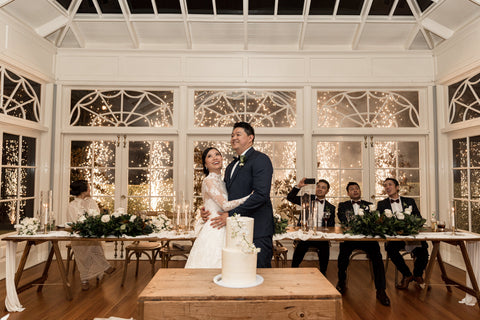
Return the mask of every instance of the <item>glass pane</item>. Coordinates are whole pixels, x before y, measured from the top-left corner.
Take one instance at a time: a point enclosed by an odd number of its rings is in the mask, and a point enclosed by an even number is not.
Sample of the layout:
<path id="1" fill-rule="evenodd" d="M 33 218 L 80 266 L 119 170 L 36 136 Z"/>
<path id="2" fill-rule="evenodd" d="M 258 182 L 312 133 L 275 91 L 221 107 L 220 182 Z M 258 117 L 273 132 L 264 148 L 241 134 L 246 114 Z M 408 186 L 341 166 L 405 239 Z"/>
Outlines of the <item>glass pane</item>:
<path id="1" fill-rule="evenodd" d="M 399 170 L 396 178 L 399 182 L 400 186 L 400 192 L 399 190 L 400 195 L 411 197 L 420 196 L 420 191 L 419 170 Z"/>
<path id="2" fill-rule="evenodd" d="M 317 142 L 317 168 L 339 168 L 340 161 L 339 144 L 338 142 Z"/>
<path id="3" fill-rule="evenodd" d="M 453 169 L 454 194 L 454 198 L 468 198 L 468 173 L 467 169 L 455 169 L 454 171 Z"/>
<path id="4" fill-rule="evenodd" d="M 2 168 L 2 177 L 1 182 L 2 180 L 1 189 L 1 199 L 5 199 L 14 198 L 18 197 L 18 191 L 17 193 L 18 183 L 18 170 L 14 168 Z"/>
<path id="5" fill-rule="evenodd" d="M 463 167 L 467 167 L 467 145 L 466 138 L 461 138 L 463 139 L 454 139 L 452 142 L 453 167 L 456 168 Z"/>
<path id="6" fill-rule="evenodd" d="M 21 218 L 26 217 L 34 217 L 34 205 L 35 199 L 27 199 L 25 200 L 21 200 L 20 203 L 20 216 Z"/>
<path id="7" fill-rule="evenodd" d="M 129 144 L 129 167 L 148 167 L 150 150 L 149 143 L 148 141 L 130 141 Z"/>
<path id="8" fill-rule="evenodd" d="M 27 120 L 38 122 L 40 121 L 39 115 L 40 113 L 41 89 L 41 85 L 33 81 L 15 74 L 9 70 L 5 70 L 3 80 L 3 93 L 2 97 L 3 101 L 3 111 L 8 115 Z"/>
<path id="9" fill-rule="evenodd" d="M 92 170 L 86 169 L 71 169 L 70 172 L 70 183 L 71 183 L 78 180 L 85 180 L 89 181 L 91 176 L 92 176 L 91 171 Z"/>
<path id="10" fill-rule="evenodd" d="M 357 182 L 360 186 L 361 190 L 363 190 L 362 187 L 362 170 L 341 170 L 340 174 L 341 176 L 340 187 L 340 191 L 342 195 L 346 195 L 347 194 L 346 189 L 348 182 Z"/>
<path id="11" fill-rule="evenodd" d="M 286 170 L 282 170 L 278 169 L 274 171 L 273 182 L 271 191 L 274 196 L 281 196 L 285 197 L 291 190 L 292 186 L 296 184 L 296 169 Z"/>
<path id="12" fill-rule="evenodd" d="M 116 151 L 115 142 L 109 141 L 105 141 L 101 140 L 99 141 L 92 141 L 90 146 L 94 153 L 94 166 L 99 167 L 115 167 L 115 153 Z"/>
<path id="13" fill-rule="evenodd" d="M 333 198 L 334 197 L 339 197 L 340 195 L 340 191 L 339 187 L 340 183 L 339 171 L 337 170 L 317 170 L 317 183 L 319 179 L 323 179 L 328 181 L 330 185 L 330 189 L 328 193 L 327 192 L 327 197 Z"/>
<path id="14" fill-rule="evenodd" d="M 70 125 L 75 126 L 90 126 L 113 127 L 169 127 L 173 126 L 173 91 L 155 91 L 111 90 L 102 91 L 94 90 L 72 90 Z"/>
<path id="15" fill-rule="evenodd" d="M 27 137 L 22 137 L 22 158 L 21 165 L 24 166 L 35 166 L 36 159 L 35 154 L 36 156 L 36 140 L 35 138 Z"/>
<path id="16" fill-rule="evenodd" d="M 480 136 L 469 137 L 470 147 L 470 166 L 473 167 L 480 167 Z"/>
<path id="17" fill-rule="evenodd" d="M 336 0 L 324 0 L 320 1 L 311 1 L 309 15 L 332 15 L 334 10 Z"/>
<path id="18" fill-rule="evenodd" d="M 103 212 L 112 213 L 114 212 L 114 198 L 112 197 L 108 197 L 98 196 L 94 198 L 96 200 L 100 210 Z"/>
<path id="19" fill-rule="evenodd" d="M 92 150 L 90 146 L 93 143 L 90 141 L 71 141 L 71 157 L 70 166 L 73 167 L 91 166 L 93 162 L 92 159 Z"/>
<path id="20" fill-rule="evenodd" d="M 114 195 L 115 189 L 115 169 L 95 169 L 93 172 L 93 180 L 89 180 L 92 184 L 92 196 L 109 195 Z"/>
<path id="21" fill-rule="evenodd" d="M 398 151 L 396 148 L 396 143 L 391 141 L 385 142 L 375 142 L 374 145 L 375 167 L 380 168 L 397 168 L 397 161 Z"/>
<path id="22" fill-rule="evenodd" d="M 270 15 L 274 14 L 275 0 L 249 0 L 248 3 L 248 14 L 251 15 Z"/>
<path id="23" fill-rule="evenodd" d="M 455 214 L 455 220 L 456 228 L 464 230 L 469 230 L 468 206 L 468 201 L 463 201 L 455 200 L 454 202 Z M 447 226 L 451 226 L 451 221 L 447 221 Z"/>
<path id="24" fill-rule="evenodd" d="M 399 161 L 398 166 L 408 168 L 419 168 L 419 146 L 418 142 L 397 142 L 398 150 Z"/>
<path id="25" fill-rule="evenodd" d="M 20 184 L 21 182 L 20 189 L 20 196 L 25 197 L 34 197 L 35 185 L 35 169 L 33 168 L 21 168 L 20 171 L 21 179 Z"/>
<path id="26" fill-rule="evenodd" d="M 19 165 L 19 146 L 20 148 L 19 140 L 19 136 L 6 133 L 4 133 L 3 136 L 2 162 L 3 165 L 10 165 L 15 166 Z"/>
<path id="27" fill-rule="evenodd" d="M 470 189 L 471 199 L 480 199 L 480 169 L 471 169 L 470 172 Z"/>
<path id="28" fill-rule="evenodd" d="M 456 123 L 473 119 L 478 118 L 480 113 L 480 74 L 476 75 L 456 83 L 449 86 L 449 123 Z"/>
<path id="29" fill-rule="evenodd" d="M 340 160 L 342 168 L 362 168 L 362 152 L 363 150 L 361 142 L 352 142 L 340 142 L 340 151 L 341 155 Z"/>
<path id="30" fill-rule="evenodd" d="M 7 201 L 9 202 L 4 201 L 6 202 L 0 202 L 0 229 L 3 230 L 14 230 L 14 226 L 16 219 L 16 202 L 12 201 Z"/>
<path id="31" fill-rule="evenodd" d="M 296 142 L 273 142 L 273 156 L 271 159 L 272 163 L 275 168 L 296 168 L 296 163 L 297 153 Z"/>
<path id="32" fill-rule="evenodd" d="M 386 195 L 385 194 L 383 184 L 386 178 L 391 177 L 395 178 L 396 176 L 396 171 L 393 169 L 376 169 L 375 172 L 375 190 L 376 196 Z"/>
<path id="33" fill-rule="evenodd" d="M 386 91 L 317 91 L 317 99 L 318 127 L 379 127 L 383 128 L 388 127 L 419 127 L 419 108 L 418 91 L 400 91 L 396 92 Z"/>
<path id="34" fill-rule="evenodd" d="M 194 102 L 194 112 L 195 116 L 194 125 L 197 127 L 231 127 L 236 121 L 245 121 L 251 123 L 253 127 L 296 127 L 296 91 L 274 91 L 260 90 L 258 91 L 195 91 Z"/>
<path id="35" fill-rule="evenodd" d="M 472 227 L 471 231 L 476 233 L 480 233 L 480 202 L 471 202 L 471 207 L 472 213 L 471 211 L 472 223 Z"/>

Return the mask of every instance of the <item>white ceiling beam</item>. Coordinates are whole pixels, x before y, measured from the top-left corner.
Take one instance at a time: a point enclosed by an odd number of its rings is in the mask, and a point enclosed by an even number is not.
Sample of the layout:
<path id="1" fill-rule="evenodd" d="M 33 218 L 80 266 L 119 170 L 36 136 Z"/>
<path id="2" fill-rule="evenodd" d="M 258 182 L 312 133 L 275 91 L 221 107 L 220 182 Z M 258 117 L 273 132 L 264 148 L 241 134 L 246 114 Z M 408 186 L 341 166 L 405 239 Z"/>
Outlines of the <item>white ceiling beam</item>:
<path id="1" fill-rule="evenodd" d="M 0 7 L 2 7 L 9 3 L 13 1 L 14 0 L 0 0 Z"/>
<path id="2" fill-rule="evenodd" d="M 157 8 L 155 0 L 151 0 L 152 7 L 156 18 L 158 18 L 158 8 Z"/>
<path id="3" fill-rule="evenodd" d="M 82 34 L 77 24 L 73 21 L 70 25 L 70 29 L 75 37 L 78 43 L 81 48 L 85 48 L 86 46 L 85 38 Z"/>
<path id="4" fill-rule="evenodd" d="M 393 4 L 392 5 L 391 9 L 388 16 L 390 20 L 391 20 L 394 13 L 398 5 L 399 0 L 395 0 Z"/>
<path id="5" fill-rule="evenodd" d="M 49 21 L 41 26 L 40 26 L 35 29 L 36 33 L 42 37 L 46 37 L 47 36 L 59 29 L 65 26 L 69 21 L 68 17 L 61 15 L 50 21 Z"/>
<path id="6" fill-rule="evenodd" d="M 188 49 L 192 49 L 192 37 L 190 24 L 188 21 L 188 10 L 186 2 L 186 0 L 179 0 L 183 21 L 186 39 L 187 43 L 187 47 Z"/>
<path id="7" fill-rule="evenodd" d="M 411 47 L 416 37 L 420 30 L 419 29 L 417 25 L 415 25 L 410 32 L 406 40 L 404 45 L 404 49 L 407 50 Z"/>
<path id="8" fill-rule="evenodd" d="M 434 44 L 433 40 L 431 36 L 428 32 L 423 26 L 421 22 L 421 11 L 416 2 L 414 2 L 411 0 L 406 0 L 415 19 L 417 24 L 417 26 L 422 33 L 427 43 L 428 48 L 431 50 L 434 48 Z"/>
<path id="9" fill-rule="evenodd" d="M 444 39 L 449 39 L 454 33 L 454 31 L 435 21 L 429 18 L 424 18 L 421 23 L 424 28 L 443 38 Z"/>
<path id="10" fill-rule="evenodd" d="M 365 25 L 373 0 L 366 0 L 362 9 L 362 11 L 360 15 L 361 19 L 360 23 L 356 28 L 352 43 L 352 49 L 357 49 L 359 44 L 360 38 L 363 32 Z"/>
<path id="11" fill-rule="evenodd" d="M 137 49 L 139 48 L 139 41 L 138 36 L 134 28 L 133 24 L 130 20 L 130 12 L 126 0 L 118 0 L 118 2 L 122 11 L 123 16 L 134 48 Z"/>
<path id="12" fill-rule="evenodd" d="M 306 29 L 307 29 L 309 12 L 310 10 L 311 0 L 306 0 L 304 5 L 303 18 L 303 22 L 301 28 L 298 47 L 300 49 L 298 50 L 303 50 L 305 37 Z"/>
<path id="13" fill-rule="evenodd" d="M 212 0 L 212 3 L 213 13 L 215 17 L 217 16 L 216 1 L 214 0 Z"/>
<path id="14" fill-rule="evenodd" d="M 334 7 L 334 10 L 332 14 L 333 18 L 335 19 L 335 18 L 337 14 L 340 0 L 336 0 Z"/>
<path id="15" fill-rule="evenodd" d="M 97 11 L 97 13 L 100 17 L 100 19 L 103 15 L 101 8 L 98 3 L 97 0 L 92 0 L 95 7 Z"/>
<path id="16" fill-rule="evenodd" d="M 77 12 L 82 1 L 83 0 L 73 0 L 69 8 L 68 13 L 68 21 L 63 29 L 59 34 L 56 40 L 55 44 L 57 47 L 61 47 L 61 45 L 69 29 L 72 28 L 72 32 L 73 32 L 80 47 L 84 48 L 85 46 L 85 41 L 81 35 L 81 34 L 73 20 Z M 75 30 L 71 27 L 74 26 Z"/>
<path id="17" fill-rule="evenodd" d="M 244 40 L 243 38 L 244 44 L 244 50 L 248 50 L 248 11 L 249 9 L 248 4 L 248 0 L 243 0 L 243 30 Z"/>

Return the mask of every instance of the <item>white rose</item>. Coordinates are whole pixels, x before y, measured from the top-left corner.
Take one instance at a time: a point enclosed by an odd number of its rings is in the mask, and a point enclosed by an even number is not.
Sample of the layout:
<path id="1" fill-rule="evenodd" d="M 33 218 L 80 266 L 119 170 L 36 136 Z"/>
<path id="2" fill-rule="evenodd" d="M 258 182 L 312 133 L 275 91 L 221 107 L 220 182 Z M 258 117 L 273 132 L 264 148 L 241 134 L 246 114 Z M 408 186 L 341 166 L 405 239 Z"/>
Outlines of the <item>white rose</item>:
<path id="1" fill-rule="evenodd" d="M 117 210 L 116 209 L 112 215 L 117 218 L 121 216 L 122 214 Z"/>
<path id="2" fill-rule="evenodd" d="M 374 204 L 370 204 L 369 207 L 370 212 L 371 211 L 375 211 L 376 209 L 376 205 Z"/>
<path id="3" fill-rule="evenodd" d="M 133 223 L 137 217 L 134 215 L 132 215 L 129 220 L 130 220 L 131 223 Z"/>
<path id="4" fill-rule="evenodd" d="M 107 223 L 110 221 L 110 216 L 108 215 L 102 215 L 101 220 L 102 222 Z"/>
<path id="5" fill-rule="evenodd" d="M 89 209 L 87 212 L 87 213 L 89 216 L 93 216 L 94 217 L 99 215 L 100 214 L 99 210 L 95 209 Z"/>
<path id="6" fill-rule="evenodd" d="M 358 215 L 360 216 L 364 216 L 364 210 L 360 208 L 358 211 Z"/>
<path id="7" fill-rule="evenodd" d="M 404 210 L 405 215 L 406 214 L 410 214 L 409 215 L 412 213 L 412 206 L 410 206 Z"/>
<path id="8" fill-rule="evenodd" d="M 396 217 L 400 220 L 404 220 L 405 217 L 403 213 L 399 212 L 397 214 L 396 212 Z"/>
<path id="9" fill-rule="evenodd" d="M 391 218 L 393 215 L 391 210 L 389 209 L 385 209 L 384 213 L 386 217 Z"/>

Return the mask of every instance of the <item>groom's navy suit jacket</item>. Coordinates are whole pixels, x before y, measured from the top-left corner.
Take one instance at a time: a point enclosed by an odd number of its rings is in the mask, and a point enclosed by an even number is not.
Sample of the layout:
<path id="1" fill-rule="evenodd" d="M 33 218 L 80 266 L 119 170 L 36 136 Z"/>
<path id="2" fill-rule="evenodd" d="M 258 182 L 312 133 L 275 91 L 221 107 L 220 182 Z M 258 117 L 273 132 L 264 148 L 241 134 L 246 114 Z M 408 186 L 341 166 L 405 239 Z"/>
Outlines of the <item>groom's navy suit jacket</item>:
<path id="1" fill-rule="evenodd" d="M 224 179 L 228 193 L 228 199 L 233 200 L 241 198 L 253 193 L 243 204 L 230 211 L 229 215 L 236 213 L 245 216 L 254 218 L 254 239 L 263 237 L 272 236 L 274 231 L 273 210 L 270 195 L 273 171 L 273 166 L 268 156 L 256 150 L 252 147 L 245 155 L 245 161 L 243 167 L 238 164 L 231 178 L 230 176 L 235 162 L 234 160 L 227 166 Z"/>

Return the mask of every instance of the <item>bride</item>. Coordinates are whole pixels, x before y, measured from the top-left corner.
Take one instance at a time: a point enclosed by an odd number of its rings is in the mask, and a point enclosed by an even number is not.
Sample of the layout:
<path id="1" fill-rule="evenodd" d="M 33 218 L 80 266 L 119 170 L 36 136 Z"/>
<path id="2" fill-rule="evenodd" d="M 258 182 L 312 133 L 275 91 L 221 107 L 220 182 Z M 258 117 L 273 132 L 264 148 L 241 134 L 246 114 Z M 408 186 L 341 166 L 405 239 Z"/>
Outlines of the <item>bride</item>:
<path id="1" fill-rule="evenodd" d="M 226 212 L 235 208 L 244 203 L 249 196 L 240 199 L 229 201 L 224 181 L 222 179 L 221 172 L 223 164 L 223 159 L 219 150 L 209 146 L 202 154 L 202 160 L 203 170 L 206 176 L 202 183 L 202 195 L 205 209 L 211 212 L 208 222 L 204 222 L 201 218 L 197 218 L 197 223 L 203 223 L 202 228 L 192 248 L 185 266 L 185 268 L 221 268 L 222 264 L 222 250 L 225 244 L 225 226 L 220 229 L 213 228 L 209 222 L 211 219 L 218 216 L 217 212 Z"/>

